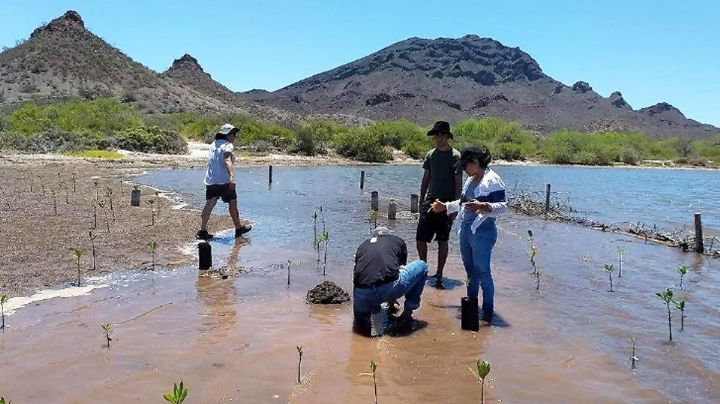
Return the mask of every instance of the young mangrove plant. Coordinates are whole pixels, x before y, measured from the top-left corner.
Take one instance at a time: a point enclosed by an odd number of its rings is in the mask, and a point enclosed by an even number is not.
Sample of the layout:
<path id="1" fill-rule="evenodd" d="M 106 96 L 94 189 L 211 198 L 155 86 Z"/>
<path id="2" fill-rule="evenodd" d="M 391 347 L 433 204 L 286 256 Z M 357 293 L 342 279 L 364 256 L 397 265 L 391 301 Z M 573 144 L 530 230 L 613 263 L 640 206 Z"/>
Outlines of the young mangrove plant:
<path id="1" fill-rule="evenodd" d="M 288 259 L 287 262 L 287 285 L 290 286 L 291 277 L 290 276 L 290 271 L 293 261 L 292 259 Z"/>
<path id="2" fill-rule="evenodd" d="M 51 192 L 53 200 L 53 204 L 54 216 L 58 216 L 57 208 L 56 193 L 54 189 Z"/>
<path id="3" fill-rule="evenodd" d="M 155 224 L 155 206 L 154 208 L 155 200 L 153 199 L 149 199 L 149 200 L 145 202 L 150 206 L 151 210 L 151 225 L 154 226 Z"/>
<path id="4" fill-rule="evenodd" d="M 319 236 L 320 240 L 319 242 L 324 243 L 324 251 L 323 270 L 323 275 L 325 276 L 326 274 L 327 258 L 329 239 L 329 235 L 327 231 L 325 231 Z"/>
<path id="5" fill-rule="evenodd" d="M 114 224 L 115 223 L 115 219 L 113 201 L 113 192 L 112 188 L 108 186 L 107 188 L 106 195 L 107 199 L 108 199 L 110 211 L 112 216 L 112 220 Z"/>
<path id="6" fill-rule="evenodd" d="M 298 363 L 297 382 L 299 385 L 301 382 L 301 365 L 303 353 L 303 347 L 301 346 L 296 346 L 296 347 L 298 354 L 299 359 Z"/>
<path id="7" fill-rule="evenodd" d="M 540 282 L 542 274 L 542 271 L 538 270 L 535 270 L 533 274 L 536 280 L 536 291 L 539 292 L 540 292 Z"/>
<path id="8" fill-rule="evenodd" d="M 373 361 L 375 360 L 371 360 L 370 363 L 370 372 L 366 372 L 358 374 L 358 376 L 372 376 L 373 380 L 374 390 L 375 404 L 377 404 L 378 400 L 377 385 L 376 378 L 376 374 L 377 364 Z"/>
<path id="9" fill-rule="evenodd" d="M 93 229 L 97 229 L 97 208 L 98 204 L 97 202 L 93 204 Z"/>
<path id="10" fill-rule="evenodd" d="M 97 202 L 98 207 L 101 209 L 105 218 L 107 232 L 110 233 L 110 224 L 106 208 L 106 202 L 103 200 L 101 200 Z"/>
<path id="11" fill-rule="evenodd" d="M 0 329 L 4 329 L 5 327 L 4 306 L 9 300 L 9 296 L 7 293 L 3 293 L 1 294 L 0 295 L 0 315 L 2 319 L 2 322 L 0 326 Z"/>
<path id="12" fill-rule="evenodd" d="M 622 271 L 624 259 L 624 255 L 625 249 L 624 247 L 617 247 L 618 255 L 618 278 L 622 278 Z"/>
<path id="13" fill-rule="evenodd" d="M 373 209 L 370 209 L 369 214 L 369 220 L 372 225 L 373 223 L 373 229 L 377 228 L 378 211 Z"/>
<path id="14" fill-rule="evenodd" d="M 614 292 L 613 285 L 613 281 L 612 274 L 614 270 L 614 266 L 612 265 L 605 264 L 604 267 L 605 271 L 607 272 L 609 276 L 609 280 L 610 292 Z"/>
<path id="15" fill-rule="evenodd" d="M 478 359 L 476 363 L 476 370 L 471 367 L 469 369 L 478 382 L 481 384 L 481 403 L 484 403 L 484 381 L 487 376 L 490 372 L 491 368 L 491 364 L 486 361 L 482 361 L 482 362 Z"/>
<path id="16" fill-rule="evenodd" d="M 681 330 L 679 331 L 683 332 L 684 330 L 684 316 L 685 302 L 684 298 L 679 300 L 675 301 L 674 302 L 676 309 L 680 310 L 681 314 Z"/>
<path id="17" fill-rule="evenodd" d="M 535 260 L 536 254 L 536 247 L 534 244 L 534 236 L 532 230 L 528 230 L 528 240 L 529 244 L 528 255 L 530 260 L 531 266 L 533 270 L 533 275 L 536 270 L 536 264 Z"/>
<path id="18" fill-rule="evenodd" d="M 99 190 L 98 185 L 99 183 L 97 179 L 96 179 L 92 182 L 94 182 L 95 193 L 96 197 L 96 202 L 100 201 L 99 200 Z"/>
<path id="19" fill-rule="evenodd" d="M 101 323 L 101 327 L 105 334 L 107 342 L 107 348 L 110 348 L 110 343 L 112 339 L 109 334 L 112 332 L 112 324 L 110 323 Z"/>
<path id="20" fill-rule="evenodd" d="M 317 227 L 317 221 L 319 216 L 318 209 L 316 208 L 313 213 L 312 217 L 313 221 L 314 231 L 313 245 L 315 249 L 319 251 L 319 246 L 317 240 L 318 240 Z"/>
<path id="21" fill-rule="evenodd" d="M 158 247 L 158 243 L 155 241 L 151 241 L 153 242 L 148 243 L 148 248 L 151 250 L 152 254 L 152 268 L 153 272 L 155 270 L 156 256 L 156 251 Z"/>
<path id="22" fill-rule="evenodd" d="M 92 269 L 96 271 L 96 253 L 95 246 L 94 242 L 97 237 L 98 236 L 91 231 L 89 231 L 89 236 L 91 243 L 92 263 Z"/>
<path id="23" fill-rule="evenodd" d="M 682 291 L 683 287 L 683 278 L 687 272 L 687 267 L 684 265 L 678 265 L 678 271 L 680 275 L 680 282 L 679 287 Z"/>
<path id="24" fill-rule="evenodd" d="M 172 392 L 164 393 L 163 397 L 166 401 L 172 404 L 182 404 L 186 398 L 188 394 L 188 389 L 184 387 L 182 380 L 181 379 L 179 386 L 175 384 Z"/>
<path id="25" fill-rule="evenodd" d="M 77 259 L 77 265 L 78 277 L 77 286 L 81 286 L 81 276 L 80 259 L 83 254 L 83 251 L 79 248 L 74 248 L 73 250 L 73 254 Z"/>
<path id="26" fill-rule="evenodd" d="M 636 362 L 640 360 L 636 357 L 636 344 L 637 338 L 638 337 L 634 336 L 629 339 L 632 343 L 632 354 L 630 358 L 631 364 L 631 369 L 634 370 L 636 369 Z"/>
<path id="27" fill-rule="evenodd" d="M 72 178 L 73 186 L 73 191 L 75 194 L 76 190 L 76 177 L 74 172 L 73 171 L 71 178 Z"/>
<path id="28" fill-rule="evenodd" d="M 667 288 L 666 290 L 661 292 L 657 292 L 656 295 L 666 304 L 667 308 L 668 318 L 669 338 L 669 342 L 672 342 L 672 338 L 671 315 L 670 304 L 673 300 L 673 292 L 671 288 Z"/>

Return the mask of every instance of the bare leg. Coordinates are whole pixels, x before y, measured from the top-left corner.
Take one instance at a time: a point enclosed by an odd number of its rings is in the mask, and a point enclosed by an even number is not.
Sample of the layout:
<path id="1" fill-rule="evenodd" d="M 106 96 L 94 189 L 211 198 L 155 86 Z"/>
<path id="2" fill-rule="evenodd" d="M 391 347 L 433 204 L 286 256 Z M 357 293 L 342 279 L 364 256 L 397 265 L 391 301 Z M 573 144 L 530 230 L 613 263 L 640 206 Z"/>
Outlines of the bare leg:
<path id="1" fill-rule="evenodd" d="M 237 201 L 236 199 L 232 199 L 229 203 L 229 212 L 234 224 L 235 228 L 238 229 L 242 228 L 242 224 L 240 223 L 238 210 L 237 205 Z"/>
<path id="2" fill-rule="evenodd" d="M 419 259 L 426 262 L 427 264 L 427 251 L 428 249 L 427 242 L 418 240 L 416 240 L 417 248 Z"/>
<path id="3" fill-rule="evenodd" d="M 448 246 L 448 241 L 438 241 L 438 256 L 437 271 L 435 276 L 440 280 L 441 280 L 448 254 L 449 247 Z"/>
<path id="4" fill-rule="evenodd" d="M 201 214 L 201 225 L 200 230 L 207 231 L 207 225 L 211 214 L 217 202 L 217 197 L 207 200 Z"/>

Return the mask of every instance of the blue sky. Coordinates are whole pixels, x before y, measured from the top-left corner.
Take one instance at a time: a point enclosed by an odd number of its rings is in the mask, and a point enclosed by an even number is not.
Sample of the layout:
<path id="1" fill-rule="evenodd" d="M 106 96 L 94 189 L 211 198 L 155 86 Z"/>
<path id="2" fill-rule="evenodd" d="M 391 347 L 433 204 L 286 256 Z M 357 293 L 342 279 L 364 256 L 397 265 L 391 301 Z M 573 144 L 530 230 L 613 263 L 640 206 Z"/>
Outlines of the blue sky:
<path id="1" fill-rule="evenodd" d="M 311 1 L 289 0 L 276 1 L 186 0 L 165 1 L 115 0 L 92 1 L 36 0 L 0 0 L 0 46 L 12 46 L 17 39 L 27 38 L 33 29 L 72 8 L 80 13 L 87 27 L 134 59 L 159 72 L 168 68 L 174 59 L 185 53 L 191 53 L 215 79 L 236 91 L 258 88 L 273 90 L 361 57 L 401 40 L 416 36 L 424 38 L 455 37 L 472 34 L 493 38 L 508 46 L 519 47 L 537 60 L 545 73 L 569 85 L 580 79 L 587 81 L 604 97 L 618 89 L 635 109 L 663 101 L 669 102 L 679 108 L 690 118 L 720 126 L 720 34 L 717 28 L 720 17 L 720 0 L 659 0 L 489 1 L 357 0 Z"/>

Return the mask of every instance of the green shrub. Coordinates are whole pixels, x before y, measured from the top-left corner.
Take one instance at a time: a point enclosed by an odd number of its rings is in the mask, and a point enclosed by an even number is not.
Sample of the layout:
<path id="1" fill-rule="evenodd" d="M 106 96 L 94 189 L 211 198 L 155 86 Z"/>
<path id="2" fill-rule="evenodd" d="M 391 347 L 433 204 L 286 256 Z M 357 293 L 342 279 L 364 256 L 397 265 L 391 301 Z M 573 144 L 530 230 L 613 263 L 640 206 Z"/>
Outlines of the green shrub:
<path id="1" fill-rule="evenodd" d="M 506 121 L 499 118 L 487 118 L 482 120 L 470 119 L 462 121 L 455 125 L 454 130 L 455 140 L 453 144 L 456 148 L 461 149 L 467 146 L 487 146 L 494 158 L 506 160 L 523 160 L 535 154 L 536 150 L 535 137 L 524 131 L 519 123 Z"/>
<path id="2" fill-rule="evenodd" d="M 140 128 L 125 129 L 117 131 L 113 134 L 113 146 L 117 148 L 134 151 L 170 154 L 186 154 L 188 150 L 186 141 L 180 135 L 155 128 Z"/>
<path id="3" fill-rule="evenodd" d="M 366 128 L 354 128 L 337 134 L 335 138 L 336 151 L 342 156 L 367 162 L 385 162 L 392 159 L 392 151 L 381 143 L 380 136 L 377 132 L 373 133 L 369 132 Z"/>
<path id="4" fill-rule="evenodd" d="M 367 127 L 366 131 L 379 138 L 380 143 L 384 146 L 389 146 L 399 150 L 403 149 L 404 145 L 411 139 L 426 135 L 426 131 L 417 125 L 407 120 L 400 120 L 377 122 Z"/>

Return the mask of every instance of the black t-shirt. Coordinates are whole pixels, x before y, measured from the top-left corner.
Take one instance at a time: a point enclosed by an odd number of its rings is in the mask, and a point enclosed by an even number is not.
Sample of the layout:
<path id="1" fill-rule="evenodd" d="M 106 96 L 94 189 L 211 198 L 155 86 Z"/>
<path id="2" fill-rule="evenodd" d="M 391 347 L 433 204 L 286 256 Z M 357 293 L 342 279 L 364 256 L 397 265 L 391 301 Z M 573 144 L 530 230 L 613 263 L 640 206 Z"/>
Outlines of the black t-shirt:
<path id="1" fill-rule="evenodd" d="M 372 243 L 370 239 L 366 240 L 359 246 L 355 256 L 354 283 L 355 287 L 366 287 L 388 282 L 395 281 L 399 275 L 399 266 L 407 264 L 407 249 L 406 244 L 401 238 L 394 235 L 382 235 L 377 238 L 376 242 Z"/>

